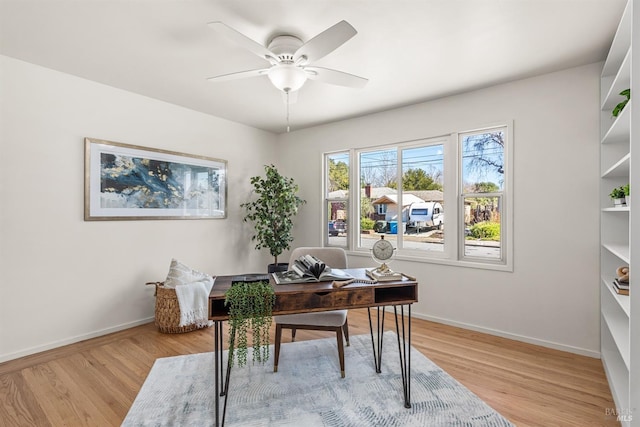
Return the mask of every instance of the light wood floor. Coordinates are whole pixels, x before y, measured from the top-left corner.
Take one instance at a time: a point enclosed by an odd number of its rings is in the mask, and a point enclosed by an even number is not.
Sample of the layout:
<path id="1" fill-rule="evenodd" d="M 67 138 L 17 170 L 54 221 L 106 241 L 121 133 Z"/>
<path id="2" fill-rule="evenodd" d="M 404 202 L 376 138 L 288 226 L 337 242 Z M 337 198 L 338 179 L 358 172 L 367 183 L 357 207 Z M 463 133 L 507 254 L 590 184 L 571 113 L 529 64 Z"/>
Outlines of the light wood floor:
<path id="1" fill-rule="evenodd" d="M 184 354 L 213 351 L 213 328 L 184 334 L 172 335 L 160 334 L 152 323 L 102 337 L 0 364 L 0 426 L 119 426 L 136 396 L 156 358 Z M 517 426 L 618 426 L 614 417 L 606 416 L 606 409 L 614 407 L 600 360 L 558 351 L 426 321 L 413 319 L 411 344 Z M 369 334 L 366 310 L 351 310 L 349 314 L 350 335 Z M 298 340 L 332 336 L 324 332 L 298 331 Z"/>

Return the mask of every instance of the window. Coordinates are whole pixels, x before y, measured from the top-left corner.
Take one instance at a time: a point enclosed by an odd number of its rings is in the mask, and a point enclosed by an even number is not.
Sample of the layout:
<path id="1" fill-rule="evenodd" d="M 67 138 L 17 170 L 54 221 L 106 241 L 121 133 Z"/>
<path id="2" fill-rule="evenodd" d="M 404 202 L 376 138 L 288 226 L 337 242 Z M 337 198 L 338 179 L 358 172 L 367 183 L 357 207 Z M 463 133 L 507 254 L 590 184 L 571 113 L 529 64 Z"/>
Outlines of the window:
<path id="1" fill-rule="evenodd" d="M 461 158 L 461 192 L 463 204 L 463 213 L 460 217 L 464 228 L 462 258 L 504 261 L 504 254 L 502 250 L 502 217 L 501 213 L 504 202 L 504 187 L 505 183 L 504 172 L 504 153 L 506 132 L 504 128 L 498 128 L 470 133 L 464 133 L 459 135 Z"/>
<path id="2" fill-rule="evenodd" d="M 324 229 L 325 243 L 328 246 L 338 246 L 347 247 L 348 237 L 348 212 L 349 190 L 349 153 L 347 152 L 329 154 L 325 156 L 325 169 L 326 173 L 325 188 L 325 201 L 326 211 L 325 216 L 326 220 Z"/>
<path id="3" fill-rule="evenodd" d="M 421 251 L 443 251 L 444 235 L 444 217 L 442 213 L 443 193 L 444 148 L 442 139 L 417 141 L 406 147 L 394 147 L 359 152 L 359 167 L 360 187 L 364 189 L 360 199 L 360 228 L 358 248 L 370 248 L 381 233 L 385 233 L 387 240 L 393 240 L 395 247 Z"/>
<path id="4" fill-rule="evenodd" d="M 400 258 L 503 269 L 511 269 L 508 253 L 511 226 L 510 213 L 508 144 L 510 126 L 499 126 L 479 130 L 370 148 L 362 148 L 336 153 L 325 154 L 326 244 L 342 246 L 357 253 L 367 254 L 375 241 L 382 235 L 396 247 L 396 256 Z M 350 205 L 353 212 L 349 216 L 347 210 Z"/>

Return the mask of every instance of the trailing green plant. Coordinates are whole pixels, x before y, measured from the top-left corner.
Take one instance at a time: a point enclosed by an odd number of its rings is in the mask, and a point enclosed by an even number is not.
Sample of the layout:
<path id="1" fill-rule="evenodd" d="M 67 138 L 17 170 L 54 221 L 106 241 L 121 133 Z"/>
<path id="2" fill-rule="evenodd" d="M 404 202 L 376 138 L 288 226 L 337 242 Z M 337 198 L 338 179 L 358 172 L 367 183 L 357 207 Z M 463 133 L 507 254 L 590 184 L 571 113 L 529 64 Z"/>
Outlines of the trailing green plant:
<path id="1" fill-rule="evenodd" d="M 623 186 L 615 188 L 614 188 L 609 195 L 612 199 L 621 199 L 625 197 L 625 191 Z"/>
<path id="2" fill-rule="evenodd" d="M 288 178 L 281 175 L 274 165 L 265 165 L 266 177 L 256 176 L 250 178 L 250 182 L 253 186 L 253 192 L 259 197 L 255 200 L 240 205 L 247 211 L 243 221 L 250 221 L 254 223 L 255 233 L 250 239 L 257 242 L 255 249 L 268 248 L 274 259 L 274 264 L 278 264 L 278 257 L 284 250 L 288 250 L 293 239 L 292 233 L 293 219 L 297 213 L 299 207 L 307 202 L 296 195 L 299 189 L 292 178 Z"/>
<path id="3" fill-rule="evenodd" d="M 623 186 L 624 195 L 626 196 L 630 196 L 630 184 L 627 184 Z"/>
<path id="4" fill-rule="evenodd" d="M 239 366 L 246 366 L 248 350 L 248 332 L 252 333 L 253 353 L 253 362 L 265 363 L 269 358 L 269 331 L 272 321 L 272 311 L 275 300 L 275 294 L 272 286 L 267 281 L 234 283 L 225 295 L 225 306 L 229 306 L 229 324 L 230 328 L 229 339 L 230 363 L 232 367 L 236 357 Z"/>
<path id="5" fill-rule="evenodd" d="M 626 97 L 626 99 L 617 104 L 615 108 L 613 109 L 612 114 L 615 118 L 616 117 L 621 113 L 630 99 L 630 93 L 631 93 L 630 89 L 627 89 L 620 92 L 620 96 L 621 95 Z"/>
<path id="6" fill-rule="evenodd" d="M 477 239 L 486 240 L 494 240 L 492 241 L 500 240 L 500 223 L 491 221 L 485 221 L 474 224 L 470 228 L 470 237 Z"/>

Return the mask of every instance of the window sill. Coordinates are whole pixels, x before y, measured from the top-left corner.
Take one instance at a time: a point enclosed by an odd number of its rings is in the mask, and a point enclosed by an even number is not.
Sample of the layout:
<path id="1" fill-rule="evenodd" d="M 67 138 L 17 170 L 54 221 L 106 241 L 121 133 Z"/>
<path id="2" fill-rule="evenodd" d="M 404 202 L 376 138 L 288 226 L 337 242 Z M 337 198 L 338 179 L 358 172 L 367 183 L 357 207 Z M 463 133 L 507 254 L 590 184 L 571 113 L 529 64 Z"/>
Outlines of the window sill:
<path id="1" fill-rule="evenodd" d="M 509 264 L 504 264 L 497 262 L 479 262 L 467 260 L 457 260 L 445 258 L 428 257 L 419 257 L 407 255 L 396 255 L 393 260 L 419 263 L 448 265 L 456 267 L 474 268 L 478 269 L 509 272 L 513 272 L 513 266 Z M 369 251 L 360 251 L 348 250 L 347 253 L 350 256 L 366 257 L 371 259 L 371 255 Z"/>

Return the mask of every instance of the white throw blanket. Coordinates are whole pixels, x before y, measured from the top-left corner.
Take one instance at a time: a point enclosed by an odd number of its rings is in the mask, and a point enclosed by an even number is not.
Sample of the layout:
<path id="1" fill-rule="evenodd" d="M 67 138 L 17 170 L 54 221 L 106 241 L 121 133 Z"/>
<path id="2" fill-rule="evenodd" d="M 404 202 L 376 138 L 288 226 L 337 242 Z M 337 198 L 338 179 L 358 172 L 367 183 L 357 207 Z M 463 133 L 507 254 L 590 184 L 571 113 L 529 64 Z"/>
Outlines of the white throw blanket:
<path id="1" fill-rule="evenodd" d="M 180 310 L 180 322 L 179 326 L 184 326 L 194 324 L 200 327 L 211 326 L 212 322 L 208 320 L 208 298 L 215 279 L 211 277 L 200 281 L 176 285 L 175 288 Z"/>

